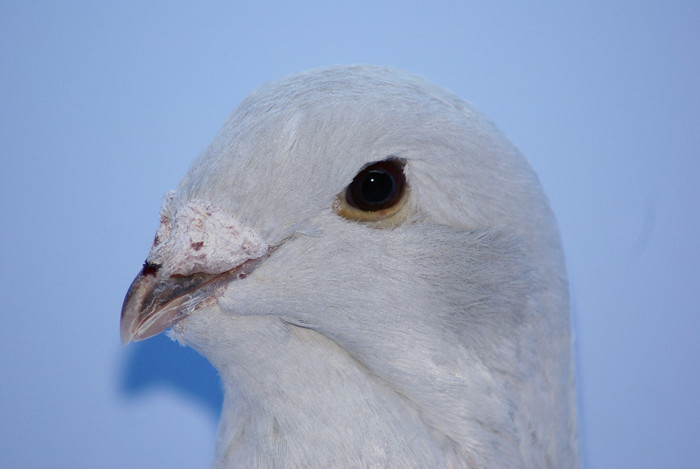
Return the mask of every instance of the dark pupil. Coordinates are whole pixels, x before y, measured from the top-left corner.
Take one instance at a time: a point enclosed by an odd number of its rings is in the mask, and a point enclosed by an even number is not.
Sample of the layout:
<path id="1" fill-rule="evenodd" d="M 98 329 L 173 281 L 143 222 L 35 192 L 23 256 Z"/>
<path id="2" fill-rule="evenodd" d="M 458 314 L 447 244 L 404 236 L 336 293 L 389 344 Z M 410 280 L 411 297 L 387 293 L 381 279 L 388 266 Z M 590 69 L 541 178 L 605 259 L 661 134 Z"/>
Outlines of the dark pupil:
<path id="1" fill-rule="evenodd" d="M 386 172 L 381 170 L 370 170 L 362 180 L 359 189 L 359 196 L 365 204 L 374 205 L 378 205 L 384 203 L 392 197 L 396 189 L 396 182 L 392 176 Z"/>

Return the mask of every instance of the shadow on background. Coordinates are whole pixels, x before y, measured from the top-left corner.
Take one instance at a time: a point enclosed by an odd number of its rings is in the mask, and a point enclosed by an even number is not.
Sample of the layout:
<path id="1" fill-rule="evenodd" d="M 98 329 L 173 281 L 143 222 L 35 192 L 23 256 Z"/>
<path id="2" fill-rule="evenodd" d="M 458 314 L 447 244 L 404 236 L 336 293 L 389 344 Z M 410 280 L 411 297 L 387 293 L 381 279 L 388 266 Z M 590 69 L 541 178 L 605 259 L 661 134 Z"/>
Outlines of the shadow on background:
<path id="1" fill-rule="evenodd" d="M 121 385 L 123 392 L 129 397 L 133 397 L 153 388 L 164 387 L 172 388 L 199 403 L 218 420 L 223 400 L 223 393 L 218 374 L 208 361 L 189 347 L 183 347 L 172 341 L 165 334 L 161 334 L 145 341 L 129 344 L 129 351 L 126 365 L 122 374 Z"/>

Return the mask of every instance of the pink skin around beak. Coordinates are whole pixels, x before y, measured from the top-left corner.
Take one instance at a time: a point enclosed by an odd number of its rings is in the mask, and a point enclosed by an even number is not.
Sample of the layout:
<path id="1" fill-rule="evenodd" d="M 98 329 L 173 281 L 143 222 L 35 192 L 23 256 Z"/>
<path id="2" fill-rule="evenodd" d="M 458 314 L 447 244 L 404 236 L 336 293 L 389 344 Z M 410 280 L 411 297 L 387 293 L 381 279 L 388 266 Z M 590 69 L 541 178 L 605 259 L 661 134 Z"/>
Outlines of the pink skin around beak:
<path id="1" fill-rule="evenodd" d="M 205 300 L 215 297 L 214 293 L 233 280 L 246 277 L 269 255 L 268 246 L 257 234 L 221 209 L 206 201 L 192 200 L 173 211 L 173 193 L 167 193 L 161 209 L 161 220 L 152 249 L 141 271 L 132 282 L 122 306 L 120 332 L 122 343 L 147 339 L 165 330 L 194 312 Z"/>

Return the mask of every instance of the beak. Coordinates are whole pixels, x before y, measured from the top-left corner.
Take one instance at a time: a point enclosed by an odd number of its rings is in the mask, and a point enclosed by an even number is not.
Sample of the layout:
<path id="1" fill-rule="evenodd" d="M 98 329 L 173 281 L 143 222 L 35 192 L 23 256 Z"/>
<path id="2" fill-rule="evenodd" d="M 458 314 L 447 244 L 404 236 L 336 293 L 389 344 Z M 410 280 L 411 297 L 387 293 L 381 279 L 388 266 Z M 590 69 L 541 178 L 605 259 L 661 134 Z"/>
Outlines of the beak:
<path id="1" fill-rule="evenodd" d="M 160 266 L 147 261 L 130 286 L 122 306 L 120 326 L 121 342 L 126 345 L 130 342 L 143 340 L 154 336 L 165 330 L 194 312 L 203 301 L 213 296 L 216 290 L 224 286 L 233 280 L 245 278 L 267 255 L 244 262 L 232 270 L 216 274 L 196 273 L 188 276 L 174 275 L 164 278 L 159 274 Z"/>
<path id="2" fill-rule="evenodd" d="M 158 273 L 160 266 L 146 262 L 143 268 L 133 281 L 126 295 L 122 308 L 120 330 L 122 344 L 149 338 L 165 330 L 185 317 L 203 300 L 212 292 L 215 287 L 222 283 L 214 281 L 222 275 L 198 274 L 187 276 L 171 276 L 163 279 Z"/>

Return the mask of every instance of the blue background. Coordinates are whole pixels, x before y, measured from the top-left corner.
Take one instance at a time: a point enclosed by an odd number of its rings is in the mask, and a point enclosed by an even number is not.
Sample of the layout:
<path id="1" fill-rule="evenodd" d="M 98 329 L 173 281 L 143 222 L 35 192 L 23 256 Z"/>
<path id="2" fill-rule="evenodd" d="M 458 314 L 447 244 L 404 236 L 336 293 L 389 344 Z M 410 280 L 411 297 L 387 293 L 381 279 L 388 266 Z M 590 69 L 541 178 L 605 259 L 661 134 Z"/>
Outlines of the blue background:
<path id="1" fill-rule="evenodd" d="M 700 2 L 595 1 L 591 2 L 280 2 L 77 2 L 1 1 L 0 10 L 0 467 L 205 467 L 211 462 L 221 396 L 217 375 L 203 358 L 161 336 L 123 348 L 118 341 L 118 324 L 122 298 L 145 257 L 155 230 L 161 195 L 176 184 L 237 103 L 257 85 L 291 72 L 334 63 L 379 63 L 408 69 L 448 88 L 480 107 L 520 147 L 539 173 L 560 223 L 572 286 L 584 461 L 589 468 L 696 467 L 700 456 L 700 248 L 700 32 Z"/>

